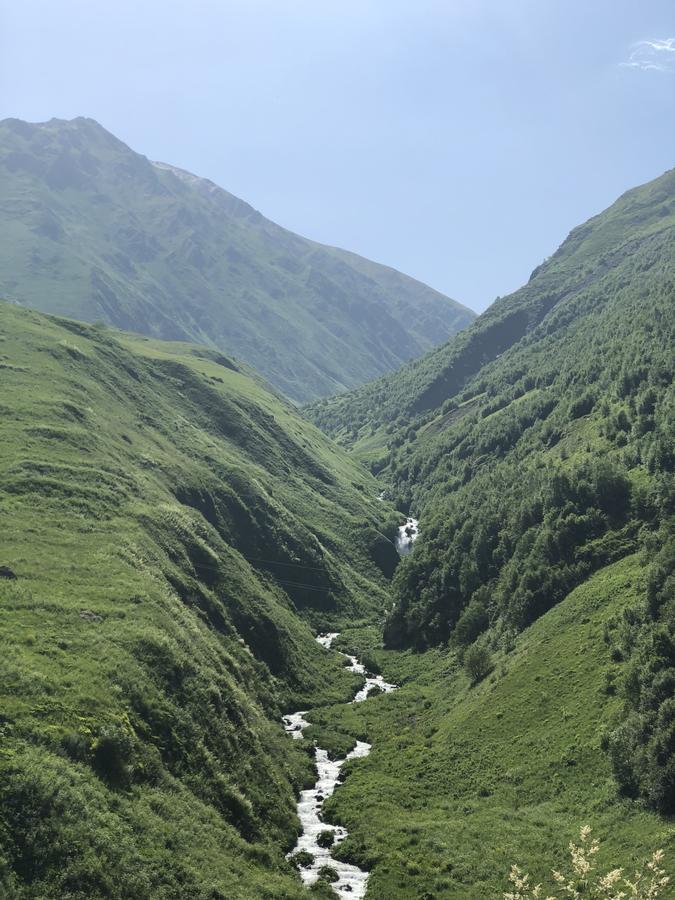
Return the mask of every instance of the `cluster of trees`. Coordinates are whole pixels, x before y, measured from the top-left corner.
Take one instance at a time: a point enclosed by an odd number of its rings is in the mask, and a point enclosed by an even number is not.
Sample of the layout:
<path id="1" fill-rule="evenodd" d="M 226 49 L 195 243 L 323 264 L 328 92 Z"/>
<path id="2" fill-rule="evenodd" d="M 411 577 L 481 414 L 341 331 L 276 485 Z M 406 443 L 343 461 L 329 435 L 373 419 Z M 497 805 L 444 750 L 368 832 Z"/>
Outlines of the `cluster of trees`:
<path id="1" fill-rule="evenodd" d="M 671 519 L 656 535 L 651 535 L 644 554 L 653 561 L 647 567 L 646 588 L 646 602 L 643 609 L 626 611 L 620 632 L 620 650 L 629 660 L 623 686 L 626 704 L 624 720 L 604 739 L 616 778 L 623 792 L 630 797 L 641 797 L 651 806 L 667 814 L 675 813 L 675 519 Z"/>
<path id="2" fill-rule="evenodd" d="M 640 528 L 657 530 L 675 498 L 675 394 L 673 390 L 673 328 L 665 323 L 670 294 L 653 298 L 652 317 L 661 315 L 664 326 L 658 333 L 631 307 L 620 309 L 603 331 L 576 335 L 574 354 L 565 340 L 558 359 L 539 352 L 523 375 L 525 350 L 492 378 L 470 386 L 482 401 L 470 414 L 433 439 L 410 441 L 394 452 L 390 468 L 394 494 L 402 508 L 413 504 L 422 511 L 425 533 L 414 554 L 399 567 L 395 578 L 396 606 L 386 628 L 390 645 L 412 644 L 422 648 L 452 638 L 463 644 L 497 621 L 520 630 L 559 601 L 596 568 L 637 549 Z"/>
<path id="3" fill-rule="evenodd" d="M 675 511 L 675 216 L 672 211 L 675 177 L 673 172 L 624 196 L 609 210 L 577 229 L 519 292 L 500 300 L 461 335 L 396 373 L 341 397 L 318 403 L 308 412 L 320 426 L 347 444 L 360 442 L 364 452 L 382 438 L 387 441 L 375 464 L 389 485 L 388 495 L 399 509 L 416 513 L 423 527 L 415 552 L 400 563 L 393 580 L 395 603 L 384 630 L 388 645 L 424 648 L 447 641 L 460 649 L 512 641 L 512 636 L 556 604 L 597 569 L 651 544 Z M 656 700 L 672 690 L 669 626 L 661 614 L 642 624 L 633 659 L 632 714 L 612 743 L 618 776 L 627 790 L 647 796 L 659 807 L 670 776 L 657 788 L 648 772 L 670 771 L 663 761 L 672 759 L 671 707 Z M 639 748 L 641 762 L 621 767 L 621 761 Z M 673 590 L 668 578 L 650 596 Z"/>

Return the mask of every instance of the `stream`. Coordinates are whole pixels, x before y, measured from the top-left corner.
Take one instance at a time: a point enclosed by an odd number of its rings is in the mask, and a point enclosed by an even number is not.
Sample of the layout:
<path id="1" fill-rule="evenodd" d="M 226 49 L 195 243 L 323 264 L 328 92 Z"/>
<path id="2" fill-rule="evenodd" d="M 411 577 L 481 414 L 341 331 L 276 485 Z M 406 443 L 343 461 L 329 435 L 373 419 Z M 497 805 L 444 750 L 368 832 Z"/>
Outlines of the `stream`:
<path id="1" fill-rule="evenodd" d="M 322 821 L 321 812 L 324 801 L 332 795 L 338 783 L 341 769 L 346 760 L 367 757 L 372 745 L 358 740 L 353 748 L 344 759 L 331 760 L 326 750 L 315 746 L 314 754 L 317 773 L 317 779 L 313 787 L 302 791 L 297 806 L 297 811 L 303 830 L 289 858 L 301 851 L 308 851 L 315 859 L 310 866 L 298 868 L 303 881 L 307 886 L 317 881 L 320 868 L 328 865 L 337 872 L 339 877 L 331 886 L 339 897 L 361 900 L 365 895 L 369 873 L 351 864 L 335 859 L 331 853 L 331 848 L 322 847 L 316 842 L 321 832 L 333 831 L 334 846 L 345 840 L 348 833 L 344 827 L 332 825 Z M 365 680 L 363 687 L 356 693 L 352 702 L 364 702 L 372 689 L 386 693 L 395 690 L 396 686 L 385 682 L 381 675 L 367 675 L 364 665 L 354 656 L 343 654 L 349 661 L 348 670 L 363 676 Z M 309 712 L 305 710 L 283 716 L 284 729 L 295 739 L 302 739 L 304 729 L 310 724 L 304 717 Z M 317 636 L 317 641 L 328 650 L 339 633 L 331 632 Z"/>
<path id="2" fill-rule="evenodd" d="M 418 520 L 412 517 L 408 517 L 403 525 L 399 526 L 397 535 L 395 539 L 395 547 L 400 556 L 406 556 L 412 551 L 413 545 L 419 534 L 419 524 Z"/>

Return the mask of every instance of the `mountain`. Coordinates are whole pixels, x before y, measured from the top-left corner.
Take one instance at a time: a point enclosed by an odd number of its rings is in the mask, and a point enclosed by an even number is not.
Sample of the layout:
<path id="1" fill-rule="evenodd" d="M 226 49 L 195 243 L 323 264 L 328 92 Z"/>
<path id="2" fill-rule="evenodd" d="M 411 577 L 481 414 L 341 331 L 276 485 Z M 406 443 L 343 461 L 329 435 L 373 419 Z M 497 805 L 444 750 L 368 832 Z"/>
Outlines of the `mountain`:
<path id="1" fill-rule="evenodd" d="M 285 711 L 349 698 L 360 681 L 314 641 L 314 629 L 380 614 L 386 603 L 387 578 L 397 558 L 390 540 L 392 511 L 377 499 L 377 483 L 295 411 L 219 352 L 188 344 L 169 344 L 0 304 L 0 359 L 2 435 L 0 446 L 0 630 L 3 649 L 0 684 L 0 894 L 4 897 L 196 897 L 247 898 L 304 896 L 299 879 L 283 854 L 296 839 L 295 794 L 312 775 L 311 757 L 283 733 L 279 719 Z"/>
<path id="2" fill-rule="evenodd" d="M 613 661 L 626 663 L 610 673 L 609 691 L 619 684 L 624 702 L 623 719 L 603 738 L 621 792 L 663 812 L 672 813 L 675 794 L 675 737 L 673 698 L 675 677 L 675 186 L 675 170 L 626 194 L 606 211 L 573 231 L 555 254 L 534 272 L 526 286 L 497 302 L 465 332 L 399 372 L 336 399 L 320 402 L 309 409 L 313 418 L 377 470 L 393 503 L 419 517 L 421 537 L 394 577 L 395 602 L 384 629 L 389 647 L 453 647 L 460 660 L 467 657 L 489 672 L 490 654 L 508 651 L 516 637 L 582 589 L 584 617 L 607 602 L 606 581 L 619 563 L 626 577 L 614 580 L 616 614 L 593 638 L 611 647 Z"/>
<path id="3" fill-rule="evenodd" d="M 496 362 L 502 354 L 524 342 L 542 341 L 548 331 L 563 335 L 566 321 L 577 317 L 577 308 L 590 303 L 587 299 L 592 293 L 605 308 L 605 290 L 616 291 L 627 278 L 638 285 L 640 263 L 649 267 L 649 278 L 669 280 L 675 196 L 675 169 L 647 184 L 627 192 L 609 209 L 575 229 L 553 255 L 533 271 L 528 283 L 509 297 L 500 298 L 463 333 L 396 371 L 339 397 L 320 401 L 308 408 L 309 417 L 347 446 L 385 445 L 389 439 L 381 434 L 373 439 L 375 429 L 387 426 L 391 435 L 395 424 L 408 427 L 408 422 L 430 415 L 461 392 L 467 383 Z"/>
<path id="4" fill-rule="evenodd" d="M 367 900 L 473 900 L 504 895 L 514 863 L 548 885 L 552 869 L 568 870 L 568 848 L 586 824 L 601 841 L 595 874 L 622 868 L 631 876 L 658 847 L 672 870 L 675 781 L 675 318 L 673 173 L 667 173 L 576 231 L 521 291 L 500 301 L 464 334 L 386 379 L 308 410 L 352 450 L 348 454 L 236 360 L 219 349 L 150 339 L 0 303 L 0 641 L 0 895 L 15 898 L 299 898 L 308 895 L 286 857 L 299 832 L 295 800 L 318 777 L 311 760 L 315 742 L 334 760 L 363 740 L 373 745 L 368 756 L 346 762 L 336 791 L 322 802 L 321 819 L 349 830 L 330 853 L 368 872 Z M 316 630 L 340 631 L 335 647 L 356 655 L 398 689 L 350 703 L 360 679 L 314 640 Z M 400 564 L 391 542 L 403 520 L 396 507 L 420 517 L 420 537 Z M 280 716 L 300 708 L 309 724 L 301 741 L 282 734 Z M 322 880 L 309 890 L 328 899 L 335 892 Z"/>
<path id="5" fill-rule="evenodd" d="M 401 365 L 472 322 L 473 312 L 404 274 L 346 252 L 309 241 L 270 222 L 250 206 L 207 180 L 137 154 L 90 118 L 33 124 L 10 118 L 0 123 L 0 296 L 51 313 L 107 324 L 165 339 L 195 341 L 222 350 L 252 365 L 286 395 L 300 402 L 353 387 Z"/>

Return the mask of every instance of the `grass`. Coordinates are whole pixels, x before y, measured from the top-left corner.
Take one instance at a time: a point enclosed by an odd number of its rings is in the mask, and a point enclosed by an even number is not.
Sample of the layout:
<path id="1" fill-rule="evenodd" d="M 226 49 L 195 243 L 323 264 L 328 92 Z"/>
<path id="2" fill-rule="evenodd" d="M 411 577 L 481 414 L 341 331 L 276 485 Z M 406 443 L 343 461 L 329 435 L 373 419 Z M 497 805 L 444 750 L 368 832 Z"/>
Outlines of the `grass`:
<path id="1" fill-rule="evenodd" d="M 538 882 L 565 861 L 567 843 L 578 836 L 579 825 L 589 823 L 603 843 L 599 866 L 634 866 L 659 846 L 666 850 L 667 867 L 672 873 L 675 839 L 673 823 L 618 797 L 606 755 L 600 747 L 602 735 L 619 713 L 621 700 L 605 689 L 608 673 L 620 680 L 622 664 L 614 662 L 603 636 L 605 622 L 641 598 L 639 563 L 634 555 L 598 572 L 519 637 L 512 651 L 496 654 L 494 672 L 474 688 L 450 651 L 434 650 L 421 654 L 377 650 L 378 631 L 366 627 L 341 636 L 347 646 L 376 655 L 386 678 L 401 684 L 399 691 L 358 704 L 313 711 L 309 716 L 320 745 L 342 753 L 354 738 L 366 738 L 374 744 L 369 758 L 353 766 L 345 783 L 326 806 L 351 832 L 341 851 L 360 864 L 372 869 L 367 898 L 489 898 L 501 896 L 511 864 L 516 862 Z"/>
<path id="2" fill-rule="evenodd" d="M 298 876 L 282 855 L 296 838 L 295 794 L 313 776 L 309 754 L 283 734 L 279 716 L 289 709 L 338 701 L 352 694 L 358 681 L 314 642 L 313 631 L 324 623 L 377 614 L 386 596 L 386 581 L 357 536 L 364 529 L 377 535 L 390 512 L 376 500 L 377 483 L 276 396 L 205 350 L 186 345 L 170 346 L 0 305 L 0 338 L 2 438 L 0 442 L 0 562 L 17 577 L 0 579 L 0 894 L 20 898 L 171 897 L 274 898 L 303 896 Z"/>

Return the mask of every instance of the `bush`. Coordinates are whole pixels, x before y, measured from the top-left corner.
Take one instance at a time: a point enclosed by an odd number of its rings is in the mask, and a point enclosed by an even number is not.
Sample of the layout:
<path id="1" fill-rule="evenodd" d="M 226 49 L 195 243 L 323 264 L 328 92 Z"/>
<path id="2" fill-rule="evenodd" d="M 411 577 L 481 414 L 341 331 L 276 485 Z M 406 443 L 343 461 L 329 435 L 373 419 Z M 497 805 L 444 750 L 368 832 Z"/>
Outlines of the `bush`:
<path id="1" fill-rule="evenodd" d="M 481 633 L 486 630 L 489 624 L 489 619 L 487 611 L 482 603 L 476 599 L 472 599 L 462 612 L 455 628 L 455 638 L 458 643 L 463 646 L 467 646 L 474 642 Z"/>
<path id="2" fill-rule="evenodd" d="M 368 653 L 364 653 L 360 659 L 368 672 L 373 675 L 380 675 L 382 670 L 380 665 L 372 655 Z"/>
<path id="3" fill-rule="evenodd" d="M 290 858 L 290 862 L 297 868 L 308 868 L 314 863 L 315 857 L 307 851 L 303 850 L 295 854 Z"/>
<path id="4" fill-rule="evenodd" d="M 325 865 L 320 868 L 318 874 L 318 878 L 323 881 L 331 883 L 336 883 L 339 879 L 339 874 L 336 869 L 331 866 Z"/>
<path id="5" fill-rule="evenodd" d="M 327 848 L 331 847 L 333 845 L 335 838 L 335 831 L 327 829 L 319 833 L 317 837 L 317 843 L 320 847 Z"/>
<path id="6" fill-rule="evenodd" d="M 130 773 L 129 764 L 132 755 L 133 745 L 131 737 L 127 731 L 116 726 L 104 726 L 93 746 L 94 760 L 94 767 L 98 775 L 112 787 L 122 788 L 127 787 L 130 781 Z"/>
<path id="7" fill-rule="evenodd" d="M 485 678 L 493 668 L 492 656 L 488 648 L 483 645 L 474 644 L 467 649 L 464 655 L 464 668 L 466 673 L 470 679 L 472 684 L 476 684 Z"/>

